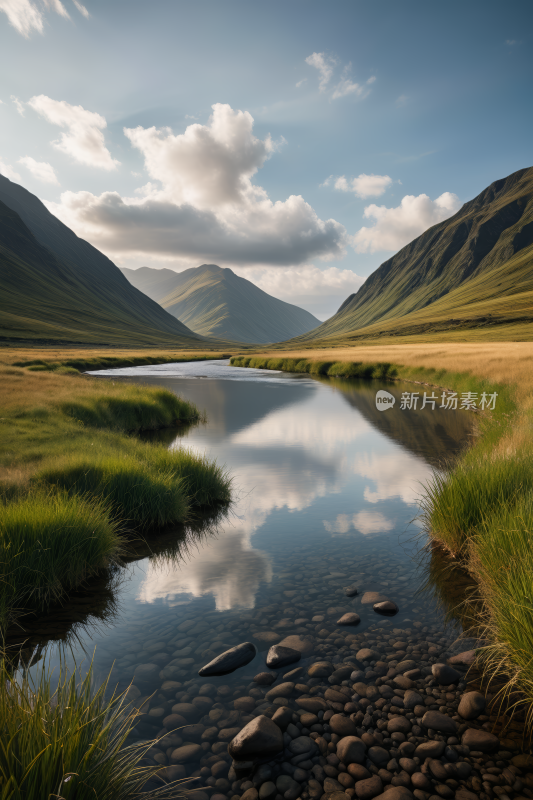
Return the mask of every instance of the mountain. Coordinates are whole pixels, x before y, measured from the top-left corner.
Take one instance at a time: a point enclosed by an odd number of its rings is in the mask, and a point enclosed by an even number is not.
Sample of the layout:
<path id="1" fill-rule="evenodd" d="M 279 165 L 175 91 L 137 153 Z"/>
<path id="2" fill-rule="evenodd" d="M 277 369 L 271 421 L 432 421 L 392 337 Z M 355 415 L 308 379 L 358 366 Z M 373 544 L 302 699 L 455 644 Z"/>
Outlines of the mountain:
<path id="1" fill-rule="evenodd" d="M 356 332 L 362 336 L 393 332 L 412 333 L 435 328 L 456 327 L 461 324 L 476 325 L 510 321 L 518 317 L 522 320 L 533 320 L 531 293 L 533 288 L 533 169 L 528 167 L 493 183 L 450 218 L 432 227 L 385 262 L 368 278 L 357 292 L 347 298 L 334 316 L 310 333 L 297 339 L 303 341 L 340 337 Z"/>
<path id="2" fill-rule="evenodd" d="M 252 343 L 266 343 L 277 342 L 304 334 L 320 325 L 320 321 L 307 311 L 273 297 L 249 281 L 236 275 L 229 269 L 210 264 L 205 264 L 179 273 L 165 269 L 160 270 L 144 267 L 136 270 L 122 269 L 124 274 L 132 284 L 157 302 L 171 314 L 180 319 L 192 330 L 201 335 Z"/>
<path id="3" fill-rule="evenodd" d="M 74 342 L 126 344 L 154 344 L 195 347 L 201 347 L 204 341 L 157 304 L 132 286 L 110 260 L 87 242 L 81 239 L 49 212 L 39 199 L 23 188 L 0 175 L 0 287 L 2 291 L 0 302 L 0 338 L 69 340 Z"/>

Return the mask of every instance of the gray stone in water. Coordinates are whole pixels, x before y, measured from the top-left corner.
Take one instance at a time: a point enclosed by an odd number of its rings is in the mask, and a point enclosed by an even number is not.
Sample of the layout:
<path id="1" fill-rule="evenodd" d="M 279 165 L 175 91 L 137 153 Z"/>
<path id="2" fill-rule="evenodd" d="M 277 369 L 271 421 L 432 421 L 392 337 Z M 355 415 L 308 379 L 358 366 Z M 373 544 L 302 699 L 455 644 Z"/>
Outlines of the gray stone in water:
<path id="1" fill-rule="evenodd" d="M 359 615 L 353 612 L 349 612 L 344 614 L 340 619 L 338 619 L 336 624 L 344 626 L 347 625 L 356 625 L 360 623 L 360 619 Z"/>
<path id="2" fill-rule="evenodd" d="M 275 722 L 264 715 L 260 715 L 247 724 L 233 739 L 230 743 L 228 749 L 229 754 L 236 760 L 243 760 L 279 753 L 283 748 L 283 735 L 281 729 Z"/>
<path id="3" fill-rule="evenodd" d="M 377 613 L 388 616 L 392 616 L 398 613 L 399 609 L 397 605 L 393 602 L 389 600 L 384 601 L 373 604 L 373 610 Z"/>
<path id="4" fill-rule="evenodd" d="M 245 665 L 252 661 L 255 656 L 257 651 L 253 643 L 248 642 L 244 642 L 224 652 L 199 670 L 198 674 L 201 676 L 218 676 L 228 674 Z"/>
<path id="5" fill-rule="evenodd" d="M 300 660 L 302 654 L 298 651 L 291 648 L 278 645 L 274 645 L 268 651 L 266 659 L 266 663 L 268 667 L 273 668 L 282 667 L 296 662 Z"/>
<path id="6" fill-rule="evenodd" d="M 254 677 L 253 681 L 259 685 L 266 685 L 270 686 L 277 678 L 277 672 L 261 672 Z"/>
<path id="7" fill-rule="evenodd" d="M 432 674 L 440 685 L 446 686 L 457 682 L 461 679 L 461 674 L 451 666 L 441 663 L 432 665 Z"/>
<path id="8" fill-rule="evenodd" d="M 358 590 L 356 586 L 355 585 L 351 585 L 344 588 L 345 595 L 348 597 L 352 597 L 357 595 L 358 594 Z"/>

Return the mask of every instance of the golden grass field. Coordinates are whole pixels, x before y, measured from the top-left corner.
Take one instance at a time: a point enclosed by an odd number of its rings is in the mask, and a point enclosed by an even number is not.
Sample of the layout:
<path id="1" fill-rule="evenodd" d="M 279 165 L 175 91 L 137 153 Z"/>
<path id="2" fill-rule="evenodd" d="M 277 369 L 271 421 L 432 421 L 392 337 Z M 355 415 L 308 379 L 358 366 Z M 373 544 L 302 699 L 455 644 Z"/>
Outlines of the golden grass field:
<path id="1" fill-rule="evenodd" d="M 10 365 L 20 361 L 40 360 L 49 361 L 59 361 L 76 358 L 88 358 L 109 357 L 124 358 L 147 357 L 166 357 L 175 356 L 181 360 L 188 356 L 192 357 L 209 354 L 215 359 L 221 352 L 219 348 L 215 349 L 208 347 L 196 350 L 144 348 L 87 347 L 58 345 L 56 346 L 6 346 L 0 348 L 0 363 Z"/>

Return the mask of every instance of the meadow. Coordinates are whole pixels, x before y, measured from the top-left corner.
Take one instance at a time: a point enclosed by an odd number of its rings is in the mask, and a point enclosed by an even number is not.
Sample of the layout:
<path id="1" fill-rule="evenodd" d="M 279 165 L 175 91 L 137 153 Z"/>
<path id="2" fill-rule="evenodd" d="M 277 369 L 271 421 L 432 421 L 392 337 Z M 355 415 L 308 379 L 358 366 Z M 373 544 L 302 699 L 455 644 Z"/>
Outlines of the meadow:
<path id="1" fill-rule="evenodd" d="M 476 634 L 488 639 L 491 644 L 478 653 L 487 678 L 496 675 L 505 677 L 504 694 L 516 693 L 528 707 L 529 723 L 533 725 L 533 598 L 531 586 L 533 567 L 533 374 L 531 369 L 533 346 L 532 342 L 450 343 L 383 346 L 379 344 L 348 348 L 288 351 L 271 350 L 253 356 L 245 355 L 231 359 L 237 365 L 321 374 L 408 380 L 419 384 L 444 388 L 458 392 L 498 393 L 494 412 L 477 412 L 477 433 L 474 445 L 443 472 L 436 474 L 421 496 L 424 520 L 431 547 L 439 549 L 475 581 L 476 591 L 462 599 L 463 604 L 472 604 L 472 614 L 465 607 L 459 611 L 461 618 L 476 618 Z"/>

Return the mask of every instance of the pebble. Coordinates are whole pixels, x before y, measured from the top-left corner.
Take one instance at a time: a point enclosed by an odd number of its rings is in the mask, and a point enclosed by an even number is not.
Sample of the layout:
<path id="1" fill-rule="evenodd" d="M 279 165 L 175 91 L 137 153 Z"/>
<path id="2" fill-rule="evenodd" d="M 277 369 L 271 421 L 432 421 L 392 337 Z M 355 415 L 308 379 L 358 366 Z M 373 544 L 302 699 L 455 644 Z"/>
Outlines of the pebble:
<path id="1" fill-rule="evenodd" d="M 341 618 L 337 620 L 337 625 L 355 625 L 359 624 L 361 620 L 359 615 L 356 613 L 350 612 L 344 614 Z"/>
<path id="2" fill-rule="evenodd" d="M 398 614 L 399 610 L 398 606 L 393 602 L 389 600 L 378 602 L 373 605 L 373 609 L 376 613 L 388 616 L 392 616 Z"/>
<path id="3" fill-rule="evenodd" d="M 256 646 L 249 642 L 244 642 L 226 651 L 214 659 L 198 671 L 199 676 L 219 676 L 231 673 L 240 667 L 244 666 L 254 659 L 257 652 Z"/>
<path id="4" fill-rule="evenodd" d="M 347 597 L 352 597 L 358 595 L 358 590 L 357 586 L 353 584 L 344 588 L 344 592 Z"/>
<path id="5" fill-rule="evenodd" d="M 496 752 L 500 746 L 500 740 L 493 734 L 483 730 L 478 730 L 471 728 L 466 730 L 461 739 L 461 744 L 468 746 L 471 750 L 486 753 Z"/>
<path id="6" fill-rule="evenodd" d="M 461 677 L 461 673 L 460 673 L 452 667 L 446 664 L 439 663 L 432 665 L 432 674 L 440 685 L 450 685 L 459 681 Z"/>
<path id="7" fill-rule="evenodd" d="M 274 645 L 268 651 L 266 659 L 266 663 L 268 667 L 273 668 L 285 666 L 296 662 L 301 659 L 301 653 L 298 651 L 289 647 L 278 645 Z"/>
<path id="8" fill-rule="evenodd" d="M 252 758 L 265 755 L 279 753 L 283 748 L 283 735 L 281 729 L 274 721 L 263 715 L 259 715 L 245 726 L 231 741 L 228 748 L 229 754 L 236 760 L 241 760 L 245 758 Z"/>
<path id="9" fill-rule="evenodd" d="M 458 709 L 458 714 L 467 720 L 472 720 L 476 718 L 485 711 L 486 704 L 485 697 L 480 692 L 472 691 L 464 694 L 461 698 Z"/>

